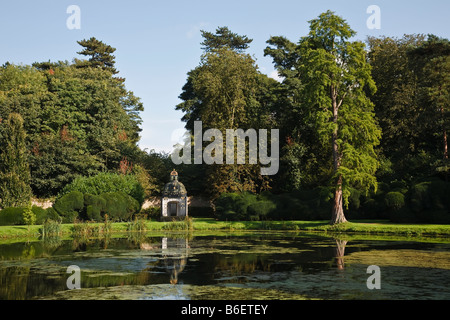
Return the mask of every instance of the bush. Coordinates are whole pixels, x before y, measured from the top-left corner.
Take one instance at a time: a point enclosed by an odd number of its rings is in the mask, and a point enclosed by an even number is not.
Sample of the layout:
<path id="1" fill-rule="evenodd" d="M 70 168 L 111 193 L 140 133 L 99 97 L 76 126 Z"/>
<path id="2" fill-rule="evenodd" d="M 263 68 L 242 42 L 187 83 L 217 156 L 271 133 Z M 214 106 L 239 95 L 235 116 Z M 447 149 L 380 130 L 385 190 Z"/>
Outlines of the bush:
<path id="1" fill-rule="evenodd" d="M 53 207 L 50 207 L 45 210 L 46 212 L 46 219 L 44 220 L 50 220 L 61 223 L 62 219 L 61 217 L 58 213 Z"/>
<path id="2" fill-rule="evenodd" d="M 0 211 L 0 225 L 4 226 L 19 225 L 24 225 L 23 215 L 24 209 L 25 208 L 15 207 L 10 207 L 4 209 Z"/>
<path id="3" fill-rule="evenodd" d="M 140 216 L 145 216 L 150 220 L 154 219 L 156 220 L 160 218 L 161 216 L 161 207 L 148 207 L 150 208 L 142 209 L 141 210 L 139 213 Z M 190 211 L 190 208 L 189 209 Z"/>
<path id="4" fill-rule="evenodd" d="M 399 192 L 388 192 L 390 193 L 386 194 L 385 199 L 386 206 L 390 209 L 394 210 L 398 210 L 405 206 L 405 198 L 403 194 Z"/>
<path id="5" fill-rule="evenodd" d="M 82 193 L 78 191 L 73 191 L 66 194 L 56 200 L 53 206 L 57 213 L 61 216 L 64 223 L 72 223 L 75 219 L 79 218 L 80 214 L 84 207 L 84 197 Z"/>
<path id="6" fill-rule="evenodd" d="M 448 221 L 449 218 L 442 212 L 450 212 L 450 183 L 437 179 L 419 183 L 413 186 L 410 193 L 410 202 L 411 210 L 414 211 L 420 222 L 425 223 L 444 223 L 441 221 Z"/>
<path id="7" fill-rule="evenodd" d="M 89 194 L 85 194 L 84 196 L 85 218 L 89 220 L 97 221 L 98 222 L 103 221 L 103 216 L 106 209 L 106 200 L 101 196 Z"/>
<path id="8" fill-rule="evenodd" d="M 117 192 L 122 192 L 136 199 L 141 206 L 143 204 L 145 197 L 145 191 L 138 179 L 133 175 L 125 175 L 113 173 L 101 173 L 91 177 L 77 177 L 72 183 L 68 185 L 61 191 L 60 195 L 64 195 L 71 192 L 76 191 L 86 194 L 99 195 L 106 193 Z"/>
<path id="9" fill-rule="evenodd" d="M 32 209 L 32 210 L 36 217 L 36 221 L 35 224 L 38 225 L 42 225 L 48 218 L 48 212 L 47 210 L 37 206 L 33 206 Z"/>
<path id="10" fill-rule="evenodd" d="M 419 213 L 425 210 L 430 209 L 431 209 L 431 201 L 429 193 L 429 189 L 431 182 L 423 182 L 413 186 L 411 190 L 411 208 L 414 212 Z"/>
<path id="11" fill-rule="evenodd" d="M 235 209 L 235 204 L 237 201 L 240 195 L 236 193 L 224 193 L 220 195 L 220 196 L 215 202 L 215 208 L 216 214 L 220 220 L 238 220 L 237 215 Z"/>
<path id="12" fill-rule="evenodd" d="M 101 194 L 101 196 L 105 201 L 105 213 L 108 214 L 109 218 L 113 220 L 125 221 L 130 219 L 134 214 L 140 212 L 140 205 L 138 201 L 124 192 L 111 192 L 107 193 Z"/>
<path id="13" fill-rule="evenodd" d="M 264 200 L 266 201 L 261 201 L 255 202 L 249 205 L 247 209 L 248 215 L 251 219 L 252 220 L 262 220 L 267 219 L 274 210 L 276 210 L 276 204 L 271 201 Z"/>
<path id="14" fill-rule="evenodd" d="M 24 212 L 26 208 L 24 207 L 9 207 L 11 208 L 6 208 L 0 211 L 0 225 L 4 226 L 17 225 L 26 225 L 23 216 Z M 32 206 L 32 212 L 36 218 L 35 224 L 40 225 L 44 223 L 48 216 L 48 211 L 42 208 L 37 206 Z"/>

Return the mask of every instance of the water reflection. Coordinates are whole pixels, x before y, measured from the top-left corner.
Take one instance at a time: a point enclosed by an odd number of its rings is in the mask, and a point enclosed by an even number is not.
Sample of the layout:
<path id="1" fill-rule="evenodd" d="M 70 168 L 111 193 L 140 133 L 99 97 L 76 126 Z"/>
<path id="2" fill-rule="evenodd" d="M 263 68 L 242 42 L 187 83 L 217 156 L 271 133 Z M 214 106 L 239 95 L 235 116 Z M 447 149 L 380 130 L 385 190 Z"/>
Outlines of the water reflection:
<path id="1" fill-rule="evenodd" d="M 107 299 L 111 298 L 154 299 L 186 299 L 227 297 L 257 299 L 271 297 L 299 297 L 353 299 L 372 299 L 432 297 L 450 298 L 449 288 L 450 284 L 450 244 L 420 243 L 401 241 L 352 240 L 300 234 L 259 233 L 242 235 L 190 236 L 172 234 L 156 237 L 148 234 L 132 235 L 122 238 L 75 239 L 70 240 L 50 239 L 27 243 L 0 244 L 0 299 L 71 298 Z M 381 265 L 383 275 L 383 290 L 375 292 L 366 289 L 367 267 L 373 264 Z M 68 265 L 78 265 L 81 270 L 81 291 L 69 291 L 66 286 Z M 406 290 L 403 284 L 411 279 L 419 279 L 417 283 L 408 283 Z"/>
<path id="2" fill-rule="evenodd" d="M 337 267 L 339 270 L 343 270 L 344 268 L 344 262 L 345 248 L 348 242 L 349 241 L 338 239 L 334 239 L 336 243 L 336 245 L 334 249 L 334 253 L 335 263 Z"/>
<path id="3" fill-rule="evenodd" d="M 166 271 L 170 276 L 170 284 L 178 284 L 178 276 L 184 269 L 186 265 L 189 252 L 189 242 L 188 238 L 172 238 L 164 237 L 161 241 L 161 246 L 157 246 L 151 243 L 142 242 L 140 245 L 141 250 L 148 251 L 159 250 L 161 247 L 161 256 L 160 260 L 163 261 Z"/>

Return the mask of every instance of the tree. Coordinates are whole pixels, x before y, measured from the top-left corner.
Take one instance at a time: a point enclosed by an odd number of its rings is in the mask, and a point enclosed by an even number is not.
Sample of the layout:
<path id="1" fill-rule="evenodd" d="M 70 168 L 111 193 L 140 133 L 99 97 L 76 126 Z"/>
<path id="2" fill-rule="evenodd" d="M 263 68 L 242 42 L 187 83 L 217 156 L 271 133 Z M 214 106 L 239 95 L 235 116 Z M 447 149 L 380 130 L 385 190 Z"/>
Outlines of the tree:
<path id="1" fill-rule="evenodd" d="M 108 70 L 114 74 L 117 74 L 118 72 L 115 68 L 115 56 L 111 55 L 117 50 L 101 41 L 96 39 L 95 37 L 91 37 L 90 39 L 86 40 L 77 41 L 84 49 L 77 54 L 79 54 L 90 57 L 88 61 L 77 61 L 78 67 L 99 67 L 105 70 Z"/>
<path id="2" fill-rule="evenodd" d="M 270 48 L 265 52 L 274 58 L 275 65 L 282 75 L 288 78 L 300 78 L 302 84 L 298 86 L 300 103 L 305 123 L 312 128 L 322 148 L 327 151 L 331 172 L 331 185 L 334 190 L 334 197 L 331 224 L 345 222 L 344 205 L 348 203 L 351 187 L 368 191 L 377 187 L 375 173 L 378 167 L 378 162 L 374 147 L 379 143 L 381 132 L 374 118 L 373 105 L 366 95 L 366 92 L 374 92 L 376 87 L 371 75 L 371 68 L 367 61 L 364 43 L 348 40 L 356 34 L 344 20 L 328 10 L 316 19 L 310 21 L 310 33 L 302 38 L 296 47 L 281 37 L 271 38 L 273 42 L 283 45 L 288 51 L 283 53 L 276 49 Z M 298 85 L 300 81 L 292 81 Z"/>
<path id="3" fill-rule="evenodd" d="M 140 158 L 140 151 L 137 145 L 142 122 L 140 115 L 143 105 L 139 98 L 125 88 L 124 82 L 113 77 L 113 71 L 105 64 L 97 65 L 88 63 L 81 66 L 79 61 L 73 64 L 59 61 L 36 63 L 31 66 L 18 66 L 9 64 L 0 68 L 0 118 L 5 119 L 9 113 L 20 113 L 24 120 L 24 127 L 27 134 L 26 144 L 30 154 L 31 183 L 34 194 L 40 197 L 54 196 L 77 176 L 94 174 L 104 171 L 117 171 L 121 160 L 125 157 L 134 163 Z"/>
<path id="4" fill-rule="evenodd" d="M 420 77 L 417 72 L 409 52 L 422 45 L 426 39 L 423 35 L 406 35 L 401 38 L 380 37 L 380 38 L 368 37 L 369 51 L 369 61 L 372 67 L 372 76 L 377 85 L 377 91 L 369 97 L 373 100 L 376 116 L 383 133 L 383 138 L 380 144 L 380 151 L 386 163 L 389 163 L 389 169 L 391 173 L 387 175 L 380 171 L 380 178 L 389 182 L 396 179 L 409 181 L 414 177 L 421 175 L 427 176 L 431 173 L 430 166 L 427 155 L 434 152 L 435 146 L 434 137 L 430 134 L 433 121 L 430 117 L 433 113 L 427 112 L 427 103 L 421 103 L 419 97 Z M 420 159 L 428 159 L 424 161 Z"/>
<path id="5" fill-rule="evenodd" d="M 227 27 L 217 29 L 216 36 L 208 32 L 201 31 L 205 39 L 202 44 L 205 51 L 201 58 L 201 62 L 199 66 L 189 72 L 187 81 L 180 96 L 183 101 L 175 108 L 184 112 L 182 120 L 186 122 L 186 128 L 193 134 L 195 121 L 201 120 L 204 129 L 214 128 L 220 130 L 224 135 L 226 129 L 270 128 L 270 101 L 266 89 L 276 81 L 260 73 L 252 57 L 244 52 L 251 40 L 246 37 L 231 33 Z M 231 165 L 213 164 L 198 172 L 204 172 L 206 176 L 203 180 L 208 184 L 209 195 L 215 197 L 226 191 L 241 191 L 248 190 L 255 191 L 267 186 L 266 179 L 258 173 L 259 165 Z"/>
<path id="6" fill-rule="evenodd" d="M 420 46 L 408 52 L 413 64 L 413 69 L 416 73 L 418 77 L 419 90 L 419 103 L 428 111 L 429 121 L 432 126 L 430 131 L 436 136 L 440 137 L 439 141 L 440 157 L 444 162 L 446 168 L 449 157 L 448 150 L 448 132 L 450 128 L 450 41 L 447 39 L 442 39 L 433 35 L 429 35 L 427 41 Z"/>
<path id="7" fill-rule="evenodd" d="M 31 200 L 30 173 L 28 162 L 28 156 L 25 139 L 26 139 L 26 133 L 23 126 L 23 120 L 20 114 L 15 113 L 11 113 L 2 125 L 2 133 L 0 143 L 0 196 L 2 207 L 16 207 L 26 205 Z"/>
<path id="8" fill-rule="evenodd" d="M 206 52 L 224 48 L 228 48 L 236 52 L 241 53 L 248 49 L 250 44 L 253 40 L 248 38 L 247 36 L 241 36 L 235 33 L 233 33 L 226 27 L 220 27 L 216 29 L 216 34 L 202 30 L 201 31 L 204 41 L 200 44 L 203 45 L 202 49 Z"/>

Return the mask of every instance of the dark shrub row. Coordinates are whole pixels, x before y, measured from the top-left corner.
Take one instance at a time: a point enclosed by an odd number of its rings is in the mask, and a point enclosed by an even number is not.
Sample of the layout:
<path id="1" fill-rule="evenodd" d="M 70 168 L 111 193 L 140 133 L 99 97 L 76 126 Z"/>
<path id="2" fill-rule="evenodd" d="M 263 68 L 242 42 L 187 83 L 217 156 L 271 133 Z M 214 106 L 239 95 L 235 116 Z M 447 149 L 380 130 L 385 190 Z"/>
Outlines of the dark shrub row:
<path id="1" fill-rule="evenodd" d="M 388 219 L 394 222 L 409 223 L 427 223 L 450 224 L 450 183 L 435 178 L 435 180 L 416 183 L 409 186 L 404 182 L 395 181 L 389 184 L 380 183 L 377 193 L 366 196 L 355 190 L 351 190 L 348 207 L 345 211 L 347 219 Z M 216 217 L 222 220 L 325 220 L 330 219 L 332 206 L 331 201 L 334 195 L 328 188 L 318 188 L 313 190 L 306 190 L 285 194 L 273 195 L 269 193 L 264 193 L 257 195 L 249 193 L 224 193 L 215 202 Z"/>
<path id="2" fill-rule="evenodd" d="M 115 221 L 126 221 L 131 219 L 133 215 L 139 212 L 141 207 L 137 200 L 125 193 L 121 192 L 110 192 L 99 195 L 84 194 L 78 191 L 74 191 L 64 195 L 56 200 L 52 208 L 45 209 L 34 206 L 32 209 L 36 216 L 36 224 L 42 224 L 49 219 L 66 223 L 71 223 L 75 220 L 104 221 L 106 213 L 109 219 Z M 25 208 L 6 208 L 0 211 L 0 225 L 24 225 L 23 214 Z"/>
<path id="3" fill-rule="evenodd" d="M 72 222 L 76 219 L 95 221 L 103 221 L 106 214 L 108 215 L 108 219 L 116 221 L 126 221 L 130 219 L 132 215 L 139 212 L 141 207 L 138 201 L 129 195 L 123 192 L 109 192 L 98 195 L 84 194 L 78 191 L 75 191 L 68 193 L 57 199 L 53 207 L 57 213 L 61 216 L 64 223 L 68 223 Z"/>
<path id="4" fill-rule="evenodd" d="M 26 208 L 22 207 L 9 207 L 11 208 L 6 208 L 0 211 L 0 225 L 4 226 L 19 225 L 24 225 L 23 213 Z M 42 224 L 48 219 L 58 219 L 59 216 L 55 212 L 51 210 L 47 210 L 37 206 L 33 206 L 32 209 L 33 212 L 36 216 L 36 224 Z"/>

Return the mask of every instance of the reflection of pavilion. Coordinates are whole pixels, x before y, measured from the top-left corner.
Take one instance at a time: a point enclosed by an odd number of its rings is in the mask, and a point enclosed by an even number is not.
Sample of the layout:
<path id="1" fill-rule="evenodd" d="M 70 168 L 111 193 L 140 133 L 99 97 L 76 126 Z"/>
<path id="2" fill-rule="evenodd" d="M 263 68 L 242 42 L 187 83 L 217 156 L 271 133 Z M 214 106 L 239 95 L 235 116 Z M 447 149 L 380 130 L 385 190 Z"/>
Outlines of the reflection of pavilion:
<path id="1" fill-rule="evenodd" d="M 175 239 L 169 238 L 162 238 L 162 259 L 164 263 L 166 270 L 170 275 L 170 284 L 177 284 L 178 280 L 178 275 L 183 271 L 186 266 L 189 246 L 187 237 L 186 239 L 179 238 Z"/>

